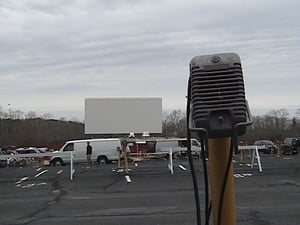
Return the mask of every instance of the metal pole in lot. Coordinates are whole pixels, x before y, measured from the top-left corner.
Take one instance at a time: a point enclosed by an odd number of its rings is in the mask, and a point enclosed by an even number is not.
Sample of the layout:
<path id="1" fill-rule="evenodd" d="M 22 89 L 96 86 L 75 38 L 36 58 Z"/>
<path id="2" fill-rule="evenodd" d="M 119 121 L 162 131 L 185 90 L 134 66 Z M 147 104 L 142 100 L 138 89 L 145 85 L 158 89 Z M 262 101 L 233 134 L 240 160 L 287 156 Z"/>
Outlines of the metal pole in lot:
<path id="1" fill-rule="evenodd" d="M 70 153 L 70 180 L 73 180 L 74 169 L 73 168 L 73 154 L 71 150 Z"/>
<path id="2" fill-rule="evenodd" d="M 255 151 L 258 165 L 260 173 L 261 171 L 262 173 L 262 169 L 260 157 L 258 150 L 258 148 L 259 147 L 255 146 Z"/>
<path id="3" fill-rule="evenodd" d="M 259 171 L 262 172 L 262 166 L 259 153 L 258 148 L 259 150 L 260 146 L 254 145 L 249 146 L 251 145 L 247 146 L 238 146 L 239 151 L 244 154 L 244 153 L 242 152 L 247 151 L 247 156 L 251 157 L 251 163 L 250 165 L 252 169 L 254 167 L 254 163 L 255 159 L 257 159 L 258 167 L 259 167 Z M 252 150 L 252 155 L 251 153 Z"/>
<path id="4" fill-rule="evenodd" d="M 169 157 L 168 168 L 172 176 L 174 174 L 173 163 L 173 161 L 172 156 L 173 158 L 172 154 L 173 156 L 172 148 L 170 148 L 169 151 Z"/>

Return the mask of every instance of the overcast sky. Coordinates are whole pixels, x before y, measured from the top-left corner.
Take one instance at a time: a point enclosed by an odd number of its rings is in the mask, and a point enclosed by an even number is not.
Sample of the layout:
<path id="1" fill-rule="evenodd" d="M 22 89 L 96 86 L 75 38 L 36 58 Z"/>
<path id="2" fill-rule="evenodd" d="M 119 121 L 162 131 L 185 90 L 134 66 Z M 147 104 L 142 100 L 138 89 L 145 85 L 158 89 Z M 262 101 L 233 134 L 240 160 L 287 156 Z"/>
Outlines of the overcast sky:
<path id="1" fill-rule="evenodd" d="M 286 108 L 291 111 L 300 108 L 300 37 L 299 14 L 300 0 L 264 0 L 226 0 L 222 1 L 212 0 L 125 0 L 77 0 L 73 1 L 53 0 L 0 0 L 0 106 L 7 111 L 9 107 L 27 112 L 32 110 L 39 114 L 51 113 L 57 117 L 62 117 L 84 119 L 84 98 L 121 97 L 162 97 L 164 110 L 185 109 L 187 84 L 189 73 L 189 62 L 194 56 L 218 53 L 234 52 L 240 55 L 242 63 L 247 97 L 253 114 L 258 114 L 274 109 Z"/>

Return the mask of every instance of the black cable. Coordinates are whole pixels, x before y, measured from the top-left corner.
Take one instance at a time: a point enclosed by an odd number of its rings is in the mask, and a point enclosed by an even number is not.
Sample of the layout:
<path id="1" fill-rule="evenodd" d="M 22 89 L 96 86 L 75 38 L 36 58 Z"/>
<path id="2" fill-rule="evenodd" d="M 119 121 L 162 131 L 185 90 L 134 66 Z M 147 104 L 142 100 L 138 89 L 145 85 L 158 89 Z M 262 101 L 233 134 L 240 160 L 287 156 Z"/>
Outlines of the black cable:
<path id="1" fill-rule="evenodd" d="M 209 193 L 208 176 L 207 163 L 207 159 L 208 153 L 207 155 L 208 149 L 208 139 L 206 136 L 205 138 L 201 137 L 200 141 L 201 145 L 201 153 L 203 169 L 204 178 L 205 188 L 205 225 L 208 225 L 209 223 L 211 208 L 211 203 L 209 199 Z M 205 143 L 204 141 L 205 139 Z"/>
<path id="2" fill-rule="evenodd" d="M 225 192 L 226 185 L 229 174 L 230 168 L 232 162 L 233 150 L 232 141 L 231 139 L 230 151 L 227 163 L 226 169 L 224 174 L 223 181 L 220 194 L 218 209 L 218 214 L 217 225 L 220 225 L 221 223 L 222 212 L 224 196 Z M 234 138 L 233 136 L 232 138 Z"/>
<path id="3" fill-rule="evenodd" d="M 197 225 L 201 225 L 200 203 L 199 196 L 197 179 L 194 166 L 193 161 L 191 150 L 191 133 L 189 129 L 189 123 L 190 105 L 190 95 L 191 97 L 190 90 L 190 79 L 188 82 L 188 87 L 187 106 L 186 112 L 187 124 L 187 148 L 188 158 L 190 166 L 193 184 L 194 193 L 196 206 L 196 211 Z"/>

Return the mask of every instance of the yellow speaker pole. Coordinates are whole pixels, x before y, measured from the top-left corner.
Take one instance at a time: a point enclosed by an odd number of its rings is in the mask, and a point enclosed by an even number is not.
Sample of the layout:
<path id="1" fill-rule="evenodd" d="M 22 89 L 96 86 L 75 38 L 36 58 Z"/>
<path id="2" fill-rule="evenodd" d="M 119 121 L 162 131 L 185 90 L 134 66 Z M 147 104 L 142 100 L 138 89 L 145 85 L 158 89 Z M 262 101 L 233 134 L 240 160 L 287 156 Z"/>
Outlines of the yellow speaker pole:
<path id="1" fill-rule="evenodd" d="M 240 162 L 243 163 L 244 163 L 243 158 L 244 160 L 244 153 L 242 149 L 240 151 Z"/>
<path id="2" fill-rule="evenodd" d="M 127 150 L 127 146 L 125 146 L 127 145 L 123 146 L 124 160 L 125 173 L 128 175 L 128 163 Z"/>
<path id="3" fill-rule="evenodd" d="M 212 209 L 213 225 L 217 225 L 218 223 L 220 198 L 222 189 L 223 182 L 230 154 L 230 148 L 231 140 L 230 136 L 225 138 L 216 138 L 208 140 L 209 157 L 210 181 L 211 187 Z M 235 199 L 234 188 L 233 172 L 232 159 L 230 159 L 231 164 L 227 180 L 224 194 L 220 221 L 221 221 L 220 225 L 236 225 Z"/>
<path id="4" fill-rule="evenodd" d="M 120 169 L 121 167 L 121 150 L 118 146 L 117 152 L 118 150 L 118 158 L 117 169 Z"/>

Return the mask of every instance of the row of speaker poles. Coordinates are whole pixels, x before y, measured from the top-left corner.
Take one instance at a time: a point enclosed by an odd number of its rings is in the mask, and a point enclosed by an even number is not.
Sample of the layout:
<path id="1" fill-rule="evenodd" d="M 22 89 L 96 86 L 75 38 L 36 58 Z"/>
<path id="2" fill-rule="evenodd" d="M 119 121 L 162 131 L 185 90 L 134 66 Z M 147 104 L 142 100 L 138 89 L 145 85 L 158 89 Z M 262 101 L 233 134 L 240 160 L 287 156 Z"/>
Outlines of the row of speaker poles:
<path id="1" fill-rule="evenodd" d="M 129 174 L 128 154 L 128 149 L 127 142 L 126 140 L 123 140 L 121 144 L 122 144 L 122 146 L 119 150 L 118 148 L 118 155 L 117 166 L 116 171 L 119 172 L 123 172 L 123 169 L 125 173 L 125 178 L 128 183 L 131 183 L 131 180 Z M 122 154 L 124 157 L 124 170 L 121 165 L 121 158 Z"/>

